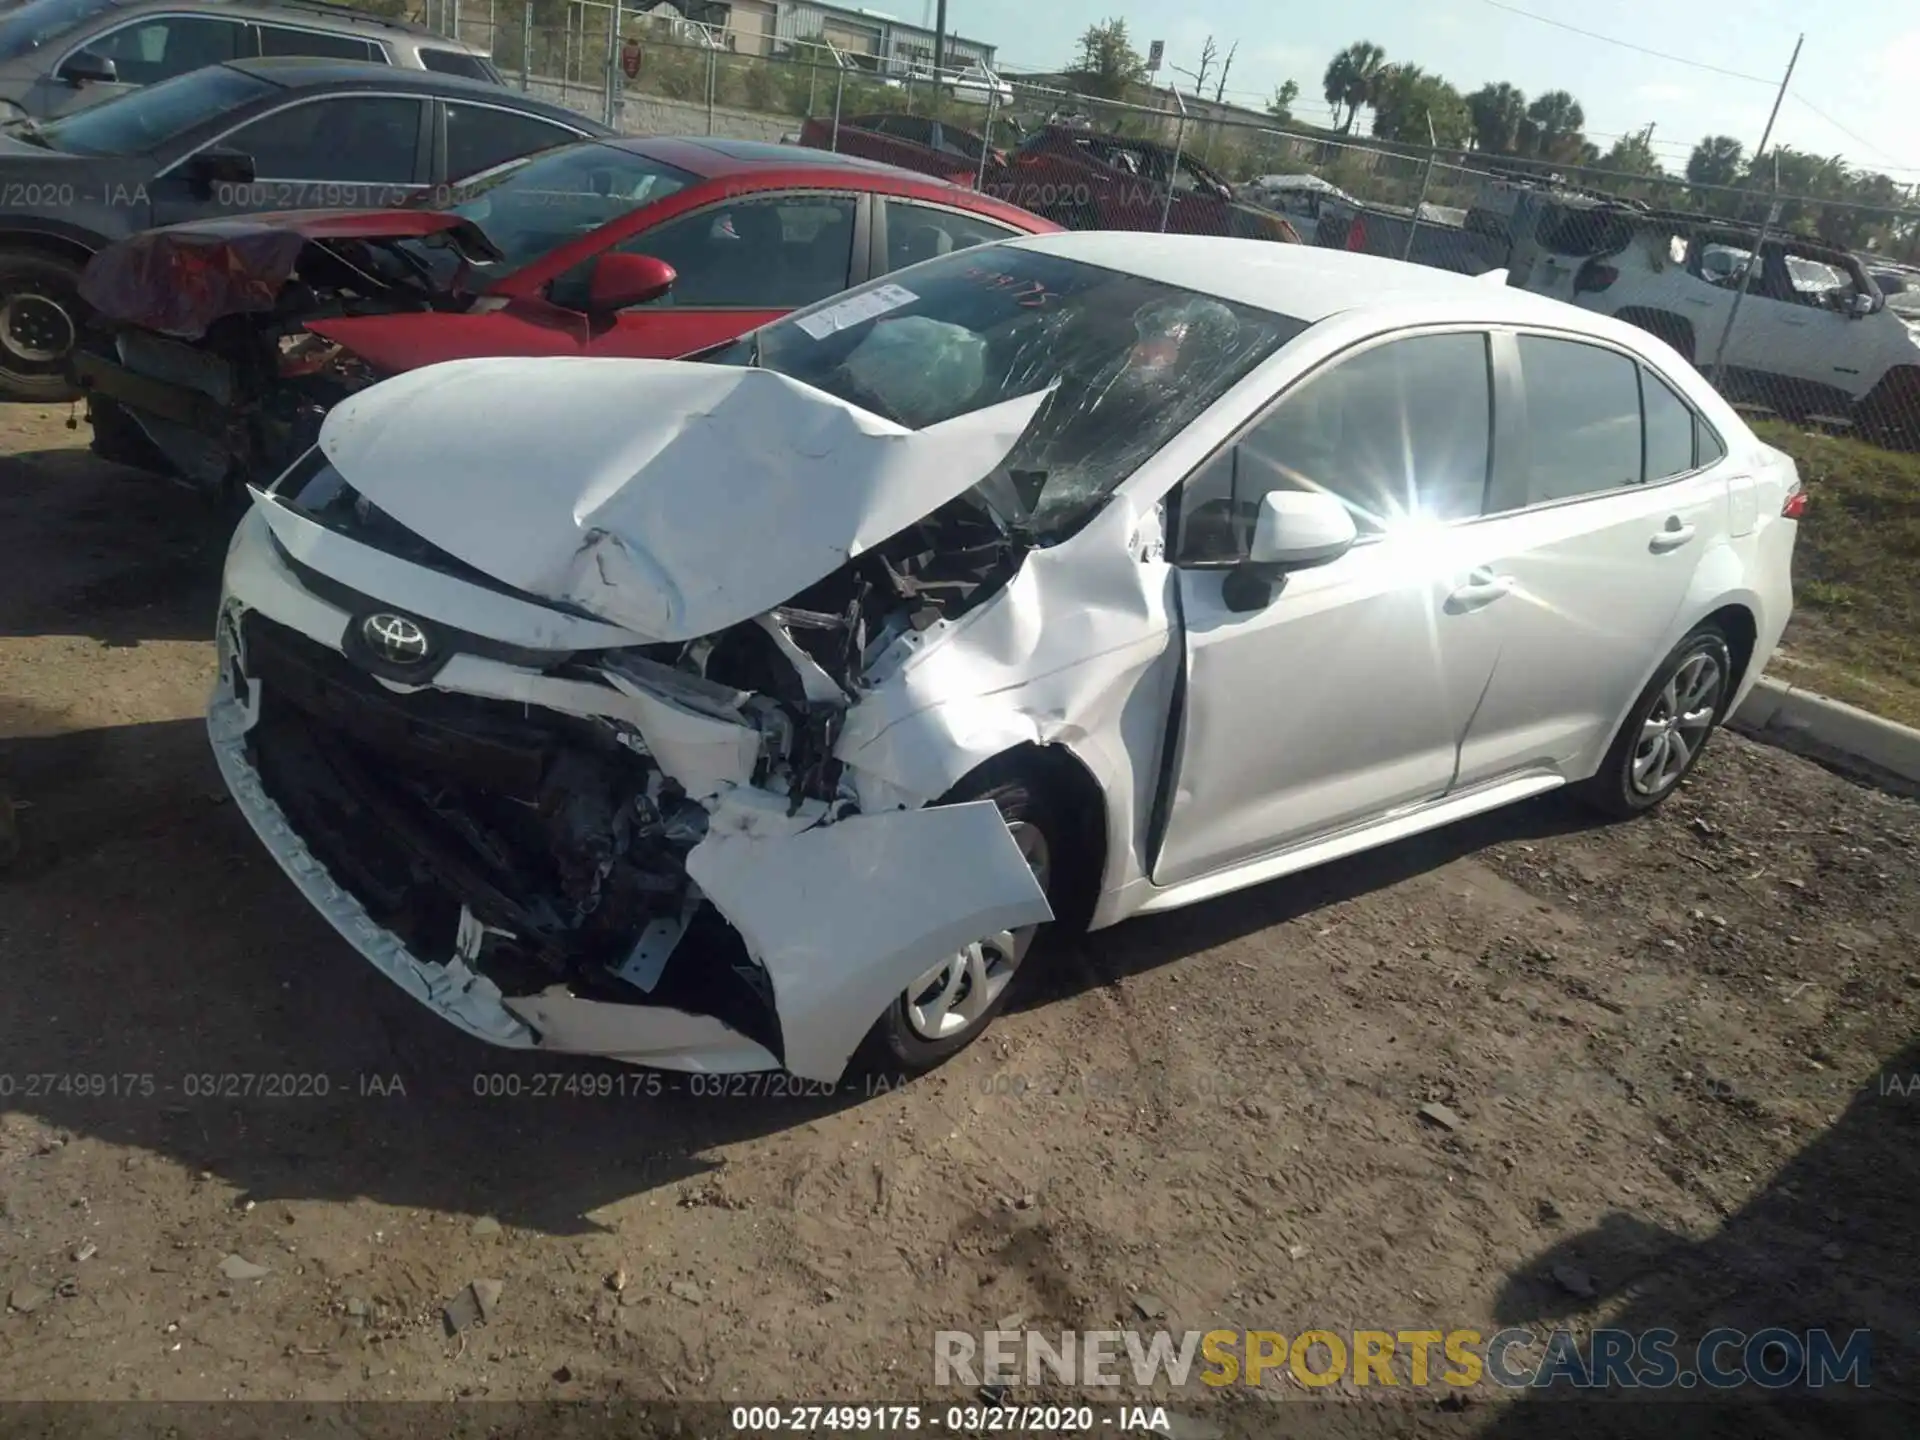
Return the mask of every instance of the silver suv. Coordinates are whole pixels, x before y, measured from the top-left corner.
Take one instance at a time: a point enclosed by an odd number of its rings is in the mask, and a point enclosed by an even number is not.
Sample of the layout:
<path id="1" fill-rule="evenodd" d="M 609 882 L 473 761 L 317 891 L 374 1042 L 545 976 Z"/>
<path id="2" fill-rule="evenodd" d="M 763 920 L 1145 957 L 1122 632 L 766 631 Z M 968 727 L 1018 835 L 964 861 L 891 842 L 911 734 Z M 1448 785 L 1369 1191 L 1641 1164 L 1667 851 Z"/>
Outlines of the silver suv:
<path id="1" fill-rule="evenodd" d="M 297 56 L 346 59 L 444 73 L 497 83 L 502 79 L 483 49 L 417 27 L 314 0 L 34 0 L 0 10 L 0 120 L 24 114 L 43 119 L 83 108 L 120 93 L 217 63 L 260 56 Z"/>

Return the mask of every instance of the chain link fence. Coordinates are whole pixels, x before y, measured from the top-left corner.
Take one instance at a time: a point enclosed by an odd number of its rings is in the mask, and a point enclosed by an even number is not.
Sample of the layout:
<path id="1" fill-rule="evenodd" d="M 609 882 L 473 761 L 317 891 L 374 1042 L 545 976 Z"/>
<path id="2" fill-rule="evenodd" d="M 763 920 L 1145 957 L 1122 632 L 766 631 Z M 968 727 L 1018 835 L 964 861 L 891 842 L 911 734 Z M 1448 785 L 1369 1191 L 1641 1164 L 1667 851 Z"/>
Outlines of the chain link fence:
<path id="1" fill-rule="evenodd" d="M 1627 320 L 1663 337 L 1742 408 L 1905 448 L 1920 446 L 1920 203 L 1890 186 L 1879 204 L 1706 184 L 1327 134 L 1171 91 L 1137 91 L 1130 102 L 1087 96 L 1046 77 L 1001 77 L 978 65 L 940 73 L 842 49 L 824 39 L 735 34 L 681 19 L 662 20 L 601 0 L 514 9 L 432 0 L 411 17 L 489 48 L 510 83 L 604 120 L 626 133 L 725 135 L 854 153 L 975 187 L 1067 226 L 1245 236 L 1362 251 L 1467 274 L 1507 270 L 1509 284 Z"/>

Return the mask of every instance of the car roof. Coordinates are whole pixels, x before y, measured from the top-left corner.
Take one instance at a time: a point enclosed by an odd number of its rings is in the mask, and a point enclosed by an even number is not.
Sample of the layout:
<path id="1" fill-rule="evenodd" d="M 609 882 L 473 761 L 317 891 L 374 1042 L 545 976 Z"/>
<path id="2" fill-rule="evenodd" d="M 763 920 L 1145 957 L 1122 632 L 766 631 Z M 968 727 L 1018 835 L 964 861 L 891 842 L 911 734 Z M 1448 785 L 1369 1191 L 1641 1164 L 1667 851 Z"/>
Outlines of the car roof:
<path id="1" fill-rule="evenodd" d="M 1468 302 L 1475 318 L 1493 324 L 1501 320 L 1549 322 L 1564 326 L 1573 315 L 1592 320 L 1588 312 L 1485 279 L 1359 252 L 1254 239 L 1116 231 L 1072 231 L 1018 239 L 1007 243 L 1126 273 L 1313 323 L 1338 313 L 1410 302 Z"/>
<path id="2" fill-rule="evenodd" d="M 710 179 L 774 169 L 813 169 L 825 171 L 849 171 L 906 178 L 937 184 L 950 183 L 901 167 L 840 152 L 819 150 L 806 146 L 716 137 L 660 137 L 631 137 L 623 143 Z"/>
<path id="3" fill-rule="evenodd" d="M 234 69 L 281 87 L 299 89 L 338 86 L 342 88 L 375 87 L 385 90 L 413 91 L 452 98 L 467 97 L 557 119 L 600 137 L 615 134 L 602 124 L 576 111 L 501 86 L 462 76 L 375 63 L 317 57 L 277 56 L 240 59 L 222 63 Z"/>
<path id="4" fill-rule="evenodd" d="M 323 0 L 118 0 L 118 8 L 130 13 L 153 9 L 188 12 L 207 10 L 242 14 L 248 18 L 296 23 L 305 22 L 342 31 L 369 28 L 390 33 L 402 33 L 420 41 L 467 53 L 486 55 L 484 47 L 441 34 L 405 18 L 384 16 Z"/>

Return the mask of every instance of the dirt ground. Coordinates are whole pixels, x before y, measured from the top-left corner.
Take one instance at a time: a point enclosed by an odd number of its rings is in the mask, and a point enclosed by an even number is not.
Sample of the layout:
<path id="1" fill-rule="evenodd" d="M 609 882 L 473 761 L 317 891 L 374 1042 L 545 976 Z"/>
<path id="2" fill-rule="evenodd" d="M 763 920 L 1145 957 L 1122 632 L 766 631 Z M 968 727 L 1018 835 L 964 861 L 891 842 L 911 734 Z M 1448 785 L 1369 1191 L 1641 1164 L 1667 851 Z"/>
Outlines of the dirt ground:
<path id="1" fill-rule="evenodd" d="M 1726 734 L 1684 791 L 1650 821 L 1602 827 L 1556 796 L 1347 863 L 1038 953 L 1022 1000 L 971 1053 L 900 1091 L 823 1100 L 569 1093 L 615 1067 L 493 1052 L 418 1009 L 311 915 L 223 799 L 199 721 L 223 531 L 186 496 L 92 462 L 58 410 L 0 416 L 0 764 L 15 790 L 22 850 L 0 893 L 0 1399 L 877 1399 L 932 1395 L 932 1332 L 1019 1317 L 1042 1328 L 1173 1327 L 1496 1329 L 1506 1323 L 1872 1327 L 1874 1390 L 1912 1398 L 1920 1372 L 1920 1252 L 1911 1218 L 1920 1183 L 1920 1023 L 1920 807 Z M 489 1320 L 449 1337 L 441 1308 L 476 1279 L 502 1284 Z M 1454 1420 L 1496 1424 L 1511 1407 L 1478 1399 Z M 1420 1117 L 1429 1101 L 1448 1108 L 1455 1129 Z"/>

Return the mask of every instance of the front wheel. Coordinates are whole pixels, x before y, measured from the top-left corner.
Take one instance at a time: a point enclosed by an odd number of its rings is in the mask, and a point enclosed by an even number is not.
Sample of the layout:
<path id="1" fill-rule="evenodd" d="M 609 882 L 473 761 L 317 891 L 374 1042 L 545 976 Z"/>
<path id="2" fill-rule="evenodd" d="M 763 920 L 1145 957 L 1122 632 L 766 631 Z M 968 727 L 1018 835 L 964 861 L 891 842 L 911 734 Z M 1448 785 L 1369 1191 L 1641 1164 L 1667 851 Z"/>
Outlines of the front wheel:
<path id="1" fill-rule="evenodd" d="M 973 1043 L 1005 1006 L 1015 976 L 1026 958 L 1041 927 L 1037 925 L 982 938 L 933 965 L 890 1003 L 867 1037 L 857 1068 L 918 1075 L 932 1069 Z M 1050 903 L 1058 910 L 1064 828 L 1045 793 L 1021 780 L 1010 780 L 960 798 L 991 800 L 998 806 L 1015 841 Z"/>
<path id="2" fill-rule="evenodd" d="M 1717 627 L 1705 626 L 1689 634 L 1673 650 L 1640 695 L 1597 772 L 1581 788 L 1583 798 L 1605 813 L 1623 818 L 1649 811 L 1666 799 L 1693 768 L 1732 695 L 1735 672 L 1727 642 Z"/>
<path id="3" fill-rule="evenodd" d="M 33 250 L 0 250 L 0 399 L 44 403 L 75 399 L 80 395 L 70 376 L 71 354 L 78 339 L 83 308 L 79 295 L 80 266 L 70 259 Z"/>

